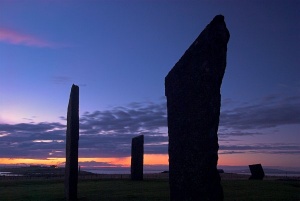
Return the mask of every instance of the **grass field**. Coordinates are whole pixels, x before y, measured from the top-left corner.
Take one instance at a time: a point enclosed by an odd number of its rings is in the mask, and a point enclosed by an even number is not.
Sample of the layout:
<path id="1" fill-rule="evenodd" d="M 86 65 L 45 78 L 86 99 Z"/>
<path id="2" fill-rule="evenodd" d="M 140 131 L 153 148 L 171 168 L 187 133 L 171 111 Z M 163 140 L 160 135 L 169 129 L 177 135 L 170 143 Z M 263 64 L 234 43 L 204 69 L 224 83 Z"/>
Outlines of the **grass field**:
<path id="1" fill-rule="evenodd" d="M 108 200 L 112 201 L 116 200 L 127 201 L 156 200 L 154 201 L 165 200 L 169 200 L 168 180 L 149 179 L 139 182 L 133 182 L 127 179 L 118 180 L 114 179 L 110 179 L 108 180 L 84 180 L 79 182 L 78 187 L 78 196 L 80 201 L 91 200 Z M 300 181 L 289 181 L 267 180 L 263 181 L 243 180 L 224 180 L 222 183 L 224 190 L 225 201 L 279 201 L 300 201 Z M 11 201 L 42 201 L 60 201 L 64 200 L 64 185 L 62 180 L 10 181 L 1 180 L 0 183 L 0 200 Z"/>

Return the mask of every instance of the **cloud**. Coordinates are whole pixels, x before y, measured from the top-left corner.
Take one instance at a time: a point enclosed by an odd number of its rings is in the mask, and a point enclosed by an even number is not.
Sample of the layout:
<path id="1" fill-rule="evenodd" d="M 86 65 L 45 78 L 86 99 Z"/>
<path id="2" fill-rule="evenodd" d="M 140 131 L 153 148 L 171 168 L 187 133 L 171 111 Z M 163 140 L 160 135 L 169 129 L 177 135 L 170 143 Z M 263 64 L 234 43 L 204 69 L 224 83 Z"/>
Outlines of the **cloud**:
<path id="1" fill-rule="evenodd" d="M 251 153 L 258 153 L 277 154 L 300 154 L 300 144 L 294 143 L 267 143 L 269 144 L 261 143 L 253 143 L 255 144 L 245 145 L 220 145 L 219 152 L 221 154 L 232 154 Z"/>
<path id="2" fill-rule="evenodd" d="M 124 106 L 116 107 L 101 111 L 85 112 L 80 116 L 80 126 L 79 157 L 125 157 L 130 156 L 131 150 L 131 141 L 133 137 L 143 134 L 145 137 L 145 153 L 150 154 L 167 154 L 168 146 L 166 105 L 165 101 L 155 102 L 134 102 Z M 255 103 L 223 110 L 221 113 L 221 121 L 219 131 L 220 154 L 248 153 L 292 154 L 299 154 L 299 144 L 278 144 L 270 142 L 269 144 L 257 144 L 243 145 L 243 137 L 247 137 L 261 135 L 265 134 L 265 129 L 289 125 L 300 124 L 299 118 L 300 116 L 299 105 L 300 101 L 299 96 L 282 97 L 274 96 L 268 96 Z M 36 124 L 32 123 L 12 124 L 0 124 L 0 150 L 2 157 L 31 157 L 35 158 L 58 157 L 64 157 L 65 153 L 65 135 L 66 125 L 61 123 L 49 122 L 42 122 Z M 66 120 L 65 116 L 60 119 Z M 230 101 L 227 102 L 230 107 Z"/>
<path id="3" fill-rule="evenodd" d="M 82 115 L 80 119 L 80 129 L 81 137 L 80 145 L 87 148 L 80 151 L 87 156 L 92 156 L 96 154 L 99 157 L 109 157 L 117 153 L 120 156 L 129 156 L 131 148 L 131 139 L 138 135 L 145 135 L 145 153 L 167 153 L 167 144 L 164 143 L 168 141 L 166 133 L 166 121 L 165 103 L 156 104 L 150 102 L 148 103 L 132 103 L 125 107 L 116 107 L 109 110 L 101 111 L 95 111 L 91 113 L 87 112 Z M 95 152 L 96 149 L 99 152 Z"/>
<path id="4" fill-rule="evenodd" d="M 65 126 L 59 123 L 42 122 L 37 124 L 27 123 L 16 124 L 12 125 L 8 124 L 0 124 L 0 132 L 6 134 L 0 142 L 0 150 L 2 157 L 20 157 L 41 158 L 49 157 L 49 153 L 56 151 L 54 150 L 60 151 L 66 146 L 62 143 L 65 139 Z"/>
<path id="5" fill-rule="evenodd" d="M 272 128 L 285 125 L 289 125 L 300 124 L 300 95 L 289 96 L 287 97 L 282 97 L 279 95 L 271 95 L 263 98 L 262 100 L 255 103 L 227 110 L 222 110 L 220 118 L 220 126 L 228 128 L 236 129 L 240 130 L 251 129 L 259 129 Z"/>
<path id="6" fill-rule="evenodd" d="M 166 127 L 167 124 L 165 103 L 157 104 L 149 102 L 151 103 L 132 103 L 126 107 L 115 107 L 110 110 L 100 111 L 96 111 L 92 113 L 87 112 L 82 115 L 80 122 L 83 130 L 82 134 L 92 134 L 111 133 L 136 134 L 152 131 L 158 132 L 156 131 L 161 127 Z"/>
<path id="7" fill-rule="evenodd" d="M 151 154 L 160 153 L 167 153 L 166 116 L 165 103 L 156 104 L 156 103 L 147 102 L 145 103 L 132 103 L 127 106 L 121 107 L 116 107 L 103 111 L 85 112 L 80 118 L 80 129 L 79 152 L 79 157 L 123 157 L 130 156 L 131 152 L 131 139 L 136 136 L 141 134 L 145 135 L 145 153 Z M 0 131 L 1 135 L 0 150 L 2 157 L 31 157 L 35 158 L 54 157 L 64 157 L 65 149 L 65 134 L 66 126 L 60 123 L 43 122 L 36 124 L 31 123 L 13 124 L 0 124 Z M 61 119 L 65 119 L 63 116 Z"/>
<path id="8" fill-rule="evenodd" d="M 62 45 L 45 40 L 39 38 L 35 36 L 19 32 L 16 31 L 11 29 L 4 28 L 0 28 L 0 42 L 5 42 L 11 44 L 18 45 L 22 45 L 34 47 L 47 48 L 53 48 L 61 46 Z"/>
<path id="9" fill-rule="evenodd" d="M 241 130 L 236 130 L 229 128 L 223 127 L 225 126 L 220 126 L 219 129 L 218 134 L 219 138 L 225 139 L 228 138 L 233 137 L 250 136 L 263 135 L 263 133 L 256 130 L 255 131 Z"/>

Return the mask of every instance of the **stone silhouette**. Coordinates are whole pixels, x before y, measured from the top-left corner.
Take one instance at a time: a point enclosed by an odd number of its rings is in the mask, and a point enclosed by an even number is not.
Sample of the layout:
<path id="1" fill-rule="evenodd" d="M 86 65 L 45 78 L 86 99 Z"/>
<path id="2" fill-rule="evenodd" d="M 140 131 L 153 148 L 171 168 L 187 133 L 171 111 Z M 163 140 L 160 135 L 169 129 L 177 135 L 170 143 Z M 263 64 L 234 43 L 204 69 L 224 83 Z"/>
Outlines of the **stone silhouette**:
<path id="1" fill-rule="evenodd" d="M 249 165 L 249 168 L 251 172 L 251 176 L 250 176 L 249 180 L 263 180 L 264 176 L 265 176 L 264 171 L 261 164 L 252 164 L 254 165 Z"/>
<path id="2" fill-rule="evenodd" d="M 169 141 L 169 171 L 170 199 L 173 201 L 195 200 L 216 201 L 223 200 L 223 190 L 220 181 L 220 176 L 217 169 L 218 153 L 218 131 L 221 101 L 220 89 L 226 66 L 227 45 L 230 35 L 225 23 L 223 15 L 217 15 L 206 27 L 188 49 L 168 74 L 165 79 L 165 94 L 167 98 L 168 129 Z"/>
<path id="3" fill-rule="evenodd" d="M 66 153 L 65 176 L 65 193 L 66 199 L 70 201 L 77 200 L 77 194 L 78 172 L 78 152 L 79 130 L 79 87 L 75 85 L 72 85 L 69 101 L 68 107 L 67 118 L 66 144 Z"/>
<path id="4" fill-rule="evenodd" d="M 143 180 L 143 164 L 144 146 L 144 137 L 145 136 L 142 135 L 132 138 L 131 158 L 131 180 L 137 181 L 142 180 Z"/>

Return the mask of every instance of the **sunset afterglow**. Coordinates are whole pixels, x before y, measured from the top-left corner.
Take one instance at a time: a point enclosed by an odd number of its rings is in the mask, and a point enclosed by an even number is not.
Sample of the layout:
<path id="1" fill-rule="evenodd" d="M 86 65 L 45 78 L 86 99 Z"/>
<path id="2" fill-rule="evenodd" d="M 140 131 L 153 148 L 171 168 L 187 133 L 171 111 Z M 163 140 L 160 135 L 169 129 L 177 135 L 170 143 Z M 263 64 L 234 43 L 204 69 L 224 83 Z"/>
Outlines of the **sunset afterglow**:
<path id="1" fill-rule="evenodd" d="M 18 158 L 0 158 L 0 165 L 43 165 L 48 166 L 53 165 L 64 166 L 65 160 L 65 158 L 52 158 L 40 159 Z M 96 167 L 130 167 L 131 159 L 131 157 L 121 157 L 119 158 L 80 158 L 79 157 L 78 162 L 84 162 L 106 163 L 108 165 L 100 165 Z M 168 155 L 164 154 L 145 154 L 144 157 L 144 165 L 168 165 Z"/>
<path id="2" fill-rule="evenodd" d="M 72 84 L 78 85 L 80 89 L 79 100 L 79 164 L 83 167 L 129 167 L 131 162 L 131 139 L 144 134 L 144 165 L 162 166 L 164 171 L 168 165 L 168 117 L 165 93 L 165 78 L 172 68 L 199 34 L 216 15 L 220 14 L 224 16 L 230 35 L 227 52 L 226 69 L 221 88 L 221 109 L 218 133 L 219 149 L 219 166 L 247 166 L 254 163 L 260 163 L 267 166 L 291 167 L 300 168 L 300 143 L 299 132 L 300 128 L 299 35 L 299 1 L 278 1 L 262 4 L 251 1 L 230 1 L 221 3 L 208 1 L 130 1 L 92 1 L 88 3 L 81 1 L 72 2 L 66 1 L 0 1 L 0 165 L 58 165 L 63 168 L 65 162 L 67 111 L 69 97 Z"/>

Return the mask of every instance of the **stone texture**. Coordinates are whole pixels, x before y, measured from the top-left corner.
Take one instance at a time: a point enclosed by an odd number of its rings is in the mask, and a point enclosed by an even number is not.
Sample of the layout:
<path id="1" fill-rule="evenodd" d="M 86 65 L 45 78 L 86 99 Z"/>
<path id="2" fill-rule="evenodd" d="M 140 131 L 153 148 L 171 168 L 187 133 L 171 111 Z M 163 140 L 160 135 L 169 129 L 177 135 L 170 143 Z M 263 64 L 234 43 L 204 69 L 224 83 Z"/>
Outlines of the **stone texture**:
<path id="1" fill-rule="evenodd" d="M 214 201 L 223 200 L 223 192 L 217 167 L 218 155 L 218 130 L 221 101 L 220 89 L 226 66 L 227 44 L 230 36 L 222 15 L 217 15 L 206 27 L 188 49 L 168 74 L 165 79 L 165 92 L 167 99 L 168 127 L 169 143 L 169 170 L 170 198 L 172 201 L 197 200 Z"/>
<path id="2" fill-rule="evenodd" d="M 72 85 L 69 101 L 68 107 L 67 118 L 66 144 L 66 153 L 65 176 L 65 193 L 66 199 L 72 201 L 77 199 L 77 193 L 78 171 L 78 152 L 79 130 L 79 87 L 75 85 Z"/>
<path id="3" fill-rule="evenodd" d="M 131 180 L 137 181 L 139 180 L 143 180 L 143 164 L 144 146 L 144 137 L 145 136 L 142 135 L 132 138 L 131 158 Z"/>
<path id="4" fill-rule="evenodd" d="M 264 176 L 265 176 L 264 171 L 261 164 L 252 164 L 254 165 L 249 165 L 249 168 L 251 172 L 251 176 L 250 176 L 249 180 L 263 180 Z"/>

